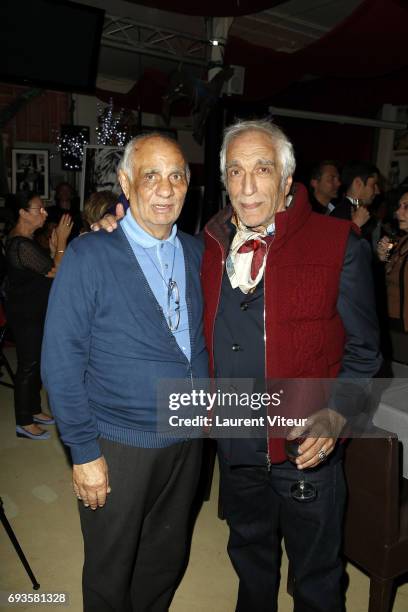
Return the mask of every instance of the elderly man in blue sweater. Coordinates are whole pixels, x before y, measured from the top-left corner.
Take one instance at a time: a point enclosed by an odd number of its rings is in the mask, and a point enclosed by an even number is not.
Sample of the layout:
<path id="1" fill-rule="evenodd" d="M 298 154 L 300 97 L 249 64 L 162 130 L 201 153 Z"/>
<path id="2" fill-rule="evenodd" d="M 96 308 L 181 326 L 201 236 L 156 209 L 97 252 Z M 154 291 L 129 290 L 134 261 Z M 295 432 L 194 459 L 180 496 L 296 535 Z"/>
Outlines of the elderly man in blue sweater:
<path id="1" fill-rule="evenodd" d="M 165 612 L 169 606 L 186 558 L 190 512 L 201 465 L 201 440 L 180 440 L 157 429 L 156 418 L 158 379 L 193 379 L 207 377 L 207 357 L 202 330 L 202 302 L 199 273 L 202 247 L 197 240 L 177 230 L 176 221 L 182 209 L 189 181 L 189 168 L 176 141 L 154 134 L 135 138 L 126 147 L 119 169 L 119 181 L 130 206 L 116 233 L 99 232 L 80 237 L 69 246 L 51 292 L 43 345 L 42 375 L 63 442 L 70 448 L 73 465 L 73 486 L 78 498 L 85 553 L 83 576 L 84 611 L 89 612 L 118 611 Z"/>

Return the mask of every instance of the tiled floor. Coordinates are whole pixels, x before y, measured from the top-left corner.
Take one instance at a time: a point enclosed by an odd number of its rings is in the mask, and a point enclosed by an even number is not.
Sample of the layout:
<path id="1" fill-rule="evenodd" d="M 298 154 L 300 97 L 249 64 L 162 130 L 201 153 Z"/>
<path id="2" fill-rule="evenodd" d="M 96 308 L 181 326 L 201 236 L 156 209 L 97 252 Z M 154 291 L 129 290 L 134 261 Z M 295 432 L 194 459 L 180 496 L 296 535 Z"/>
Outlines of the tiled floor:
<path id="1" fill-rule="evenodd" d="M 67 592 L 70 598 L 70 610 L 78 612 L 82 611 L 80 586 L 81 580 L 82 546 L 76 502 L 71 492 L 69 466 L 54 427 L 50 427 L 52 440 L 37 442 L 15 438 L 12 391 L 0 385 L 0 494 L 3 499 L 6 513 L 41 585 L 41 592 Z M 210 502 L 204 504 L 196 524 L 188 568 L 171 607 L 171 612 L 233 612 L 237 588 L 237 581 L 226 553 L 227 526 L 216 517 L 218 477 L 214 483 Z M 0 526 L 0 591 L 34 592 L 22 566 L 4 530 Z M 355 568 L 348 566 L 350 584 L 347 595 L 347 612 L 368 612 L 368 578 Z M 292 610 L 292 601 L 285 591 L 287 564 L 284 556 L 282 571 L 282 585 L 279 601 L 279 612 L 288 612 Z M 408 608 L 408 583 L 398 588 L 393 612 L 406 612 Z M 17 608 L 29 612 L 35 609 L 42 611 L 60 609 L 55 606 L 35 606 L 30 605 Z M 13 360 L 13 351 L 9 350 L 9 355 Z"/>

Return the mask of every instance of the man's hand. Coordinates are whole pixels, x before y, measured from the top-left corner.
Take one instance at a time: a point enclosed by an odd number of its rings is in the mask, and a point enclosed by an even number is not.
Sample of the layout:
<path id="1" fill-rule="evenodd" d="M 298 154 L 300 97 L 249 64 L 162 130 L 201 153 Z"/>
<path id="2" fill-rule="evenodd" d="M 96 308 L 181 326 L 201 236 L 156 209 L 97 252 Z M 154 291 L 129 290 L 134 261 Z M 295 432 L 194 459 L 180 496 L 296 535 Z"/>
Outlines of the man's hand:
<path id="1" fill-rule="evenodd" d="M 369 219 L 370 218 L 370 214 L 365 206 L 359 206 L 357 209 L 352 212 L 352 220 L 357 226 L 361 228 Z"/>
<path id="2" fill-rule="evenodd" d="M 115 210 L 116 216 L 109 214 L 106 215 L 101 219 L 97 222 L 91 225 L 91 231 L 98 231 L 102 229 L 108 232 L 111 232 L 117 229 L 117 222 L 125 216 L 124 208 L 122 204 L 118 203 Z"/>
<path id="3" fill-rule="evenodd" d="M 101 507 L 105 505 L 107 495 L 111 490 L 109 486 L 108 469 L 104 456 L 85 464 L 73 464 L 73 485 L 74 491 L 78 499 L 82 500 L 85 507 L 90 507 L 95 511 L 98 506 Z"/>
<path id="4" fill-rule="evenodd" d="M 300 469 L 316 467 L 332 452 L 339 436 L 346 423 L 346 419 L 341 415 L 330 409 L 324 409 L 309 417 L 308 416 L 306 429 L 299 427 L 294 428 L 287 437 L 290 441 L 300 437 L 305 437 L 304 441 L 299 447 L 299 456 L 296 460 L 296 466 Z"/>

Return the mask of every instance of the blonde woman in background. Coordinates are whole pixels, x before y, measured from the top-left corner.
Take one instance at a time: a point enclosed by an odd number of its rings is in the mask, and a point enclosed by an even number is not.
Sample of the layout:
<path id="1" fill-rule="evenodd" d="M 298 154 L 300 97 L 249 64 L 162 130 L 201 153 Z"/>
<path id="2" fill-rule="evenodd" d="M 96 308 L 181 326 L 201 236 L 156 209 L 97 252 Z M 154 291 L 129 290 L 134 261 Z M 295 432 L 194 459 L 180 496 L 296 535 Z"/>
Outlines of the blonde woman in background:
<path id="1" fill-rule="evenodd" d="M 111 207 L 116 205 L 118 201 L 118 197 L 112 192 L 108 190 L 101 191 L 92 193 L 85 203 L 82 218 L 83 216 L 83 228 L 81 233 L 90 231 L 90 226 L 101 219 Z"/>

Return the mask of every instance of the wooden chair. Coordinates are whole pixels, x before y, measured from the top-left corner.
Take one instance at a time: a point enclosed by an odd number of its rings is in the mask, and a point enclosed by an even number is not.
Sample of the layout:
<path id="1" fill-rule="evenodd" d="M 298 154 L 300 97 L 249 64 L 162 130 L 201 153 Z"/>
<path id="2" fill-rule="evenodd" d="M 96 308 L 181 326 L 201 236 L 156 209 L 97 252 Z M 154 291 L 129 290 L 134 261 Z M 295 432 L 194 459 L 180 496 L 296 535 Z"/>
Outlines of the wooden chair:
<path id="1" fill-rule="evenodd" d="M 346 558 L 369 574 L 370 580 L 369 612 L 390 612 L 393 598 L 394 579 L 408 571 L 408 481 L 401 477 L 400 462 L 400 446 L 396 435 L 382 430 L 375 430 L 384 437 L 354 439 L 349 442 L 345 455 L 345 472 L 348 489 L 348 501 L 345 520 L 344 541 L 344 553 Z"/>

